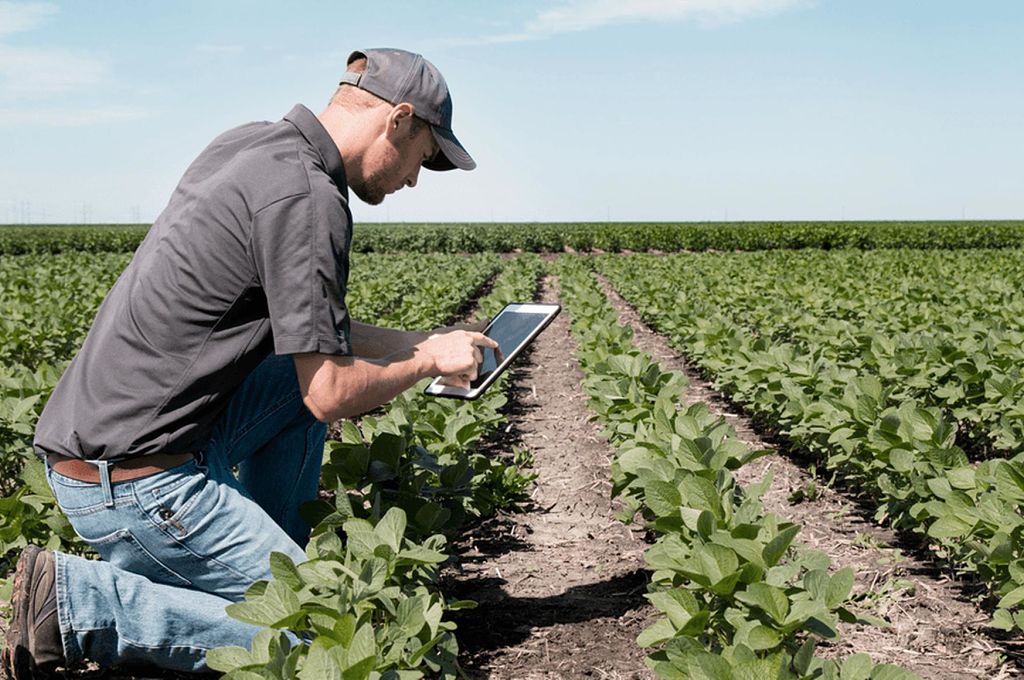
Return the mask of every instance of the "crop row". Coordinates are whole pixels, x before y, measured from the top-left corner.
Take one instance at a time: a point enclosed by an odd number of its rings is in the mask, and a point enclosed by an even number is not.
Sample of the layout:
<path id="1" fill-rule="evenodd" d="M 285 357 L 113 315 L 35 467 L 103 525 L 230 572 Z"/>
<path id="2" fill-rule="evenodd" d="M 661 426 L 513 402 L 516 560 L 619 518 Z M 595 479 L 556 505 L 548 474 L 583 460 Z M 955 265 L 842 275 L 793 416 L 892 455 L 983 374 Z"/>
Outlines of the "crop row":
<path id="1" fill-rule="evenodd" d="M 446 560 L 446 540 L 470 517 L 487 515 L 523 502 L 532 477 L 522 474 L 517 460 L 503 460 L 479 453 L 475 448 L 504 422 L 507 377 L 476 401 L 439 400 L 422 395 L 422 383 L 399 396 L 381 417 L 364 417 L 359 425 L 345 423 L 340 437 L 328 445 L 321 482 L 329 498 L 307 508 L 314 530 L 306 561 L 296 565 L 280 554 L 272 557 L 274 580 L 254 584 L 244 601 L 228 607 L 231 615 L 264 628 L 249 649 L 234 647 L 211 650 L 207 661 L 230 678 L 306 678 L 378 678 L 457 677 L 457 645 L 453 624 L 444 620 L 445 613 L 474 603 L 447 601 L 436 587 L 438 565 Z M 542 262 L 537 257 L 522 257 L 508 263 L 487 296 L 480 301 L 479 314 L 490 315 L 510 301 L 533 299 Z M 473 287 L 455 278 L 419 297 L 433 296 L 437 305 L 415 304 L 424 316 L 408 318 L 410 325 L 437 325 L 447 322 L 441 296 L 461 287 Z M 287 635 L 298 635 L 306 644 L 291 645 Z"/>
<path id="2" fill-rule="evenodd" d="M 547 252 L 604 250 L 609 252 L 658 250 L 664 252 L 713 250 L 820 249 L 871 249 L 904 248 L 944 249 L 1021 247 L 1024 243 L 1024 221 L 967 221 L 961 222 L 827 222 L 547 223 L 372 224 L 357 224 L 353 247 L 362 252 Z M 55 253 L 72 250 L 131 252 L 145 236 L 147 226 L 89 225 L 9 226 L 0 226 L 0 254 Z"/>
<path id="3" fill-rule="evenodd" d="M 789 349 L 813 362 L 820 360 L 836 370 L 840 382 L 857 375 L 877 375 L 893 404 L 909 398 L 939 408 L 959 424 L 958 445 L 981 456 L 1024 450 L 1024 250 L 973 250 L 952 252 L 914 251 L 804 253 L 791 252 L 674 256 L 654 260 L 640 255 L 616 269 L 645 272 L 641 277 L 628 276 L 637 290 L 645 277 L 666 278 L 680 284 L 682 291 L 669 304 L 674 307 L 682 300 L 707 324 L 716 318 L 744 328 L 777 347 Z M 730 369 L 724 366 L 714 368 L 716 374 Z M 650 299 L 646 309 L 657 314 Z"/>
<path id="4" fill-rule="evenodd" d="M 817 641 L 838 639 L 838 622 L 869 622 L 849 610 L 854 573 L 848 568 L 830 574 L 830 558 L 793 542 L 800 528 L 763 511 L 760 500 L 771 479 L 744 487 L 735 481 L 732 472 L 765 452 L 749 451 L 722 417 L 713 416 L 703 403 L 681 409 L 681 396 L 688 384 L 684 375 L 662 369 L 647 355 L 633 347 L 631 330 L 622 326 L 584 261 L 563 259 L 559 268 L 561 290 L 579 345 L 577 355 L 586 376 L 584 387 L 609 439 L 618 451 L 612 467 L 613 493 L 624 501 L 627 521 L 637 513 L 658 538 L 644 556 L 653 573 L 648 599 L 663 615 L 638 638 L 639 645 L 660 648 L 649 656 L 649 663 L 660 678 L 911 678 L 915 676 L 893 665 L 874 665 L 866 654 L 857 654 L 839 662 L 815 655 Z"/>
<path id="5" fill-rule="evenodd" d="M 30 542 L 79 551 L 83 549 L 61 513 L 56 510 L 41 466 L 30 450 L 36 420 L 58 378 L 83 340 L 103 296 L 127 262 L 129 255 L 105 253 L 68 253 L 49 256 L 0 256 L 0 415 L 0 579 L 9 572 L 16 552 Z M 452 316 L 500 267 L 500 259 L 491 255 L 468 257 L 436 255 L 397 259 L 371 255 L 355 255 L 349 300 L 354 312 L 371 321 L 407 318 L 409 327 L 430 322 L 430 312 L 442 320 Z"/>
<path id="6" fill-rule="evenodd" d="M 1012 289 L 1020 273 L 1020 252 L 926 254 L 909 251 L 869 260 L 856 253 L 833 254 L 818 261 L 785 253 L 763 254 L 746 259 L 738 254 L 690 256 L 666 259 L 601 259 L 597 266 L 650 323 L 715 380 L 716 385 L 755 416 L 755 420 L 788 439 L 791 446 L 817 457 L 875 500 L 878 519 L 926 537 L 938 555 L 987 584 L 996 602 L 994 626 L 1024 630 L 1024 516 L 1024 457 L 1020 446 L 1021 390 L 1019 320 L 1001 316 L 1020 304 L 1019 288 Z M 957 440 L 984 441 L 1004 450 L 1005 458 L 972 462 Z"/>
<path id="7" fill-rule="evenodd" d="M 310 644 L 295 646 L 289 662 L 307 669 L 303 674 L 336 677 L 344 667 L 347 677 L 369 677 L 363 673 L 384 673 L 379 677 L 417 677 L 420 672 L 455 674 L 457 644 L 443 613 L 452 607 L 433 586 L 446 538 L 468 518 L 511 508 L 524 501 L 532 476 L 522 468 L 529 455 L 519 450 L 501 458 L 481 456 L 474 448 L 504 420 L 499 412 L 507 399 L 502 385 L 472 403 L 425 398 L 421 385 L 402 395 L 379 414 L 345 425 L 325 453 L 322 500 L 304 509 L 316 530 L 310 545 L 313 561 L 295 566 L 279 555 L 272 557 L 273 582 L 254 586 L 249 600 L 233 607 L 235 616 L 256 623 L 274 623 L 301 633 Z M 0 402 L 0 430 L 5 445 L 0 460 L 7 472 L 5 494 L 0 499 L 0 543 L 5 575 L 17 550 L 30 542 L 78 552 L 87 552 L 55 505 L 39 463 L 29 452 L 36 417 L 64 367 L 84 338 L 96 308 L 129 256 L 122 254 L 69 253 L 53 256 L 0 257 L 0 309 L 20 322 L 2 327 L 4 401 Z M 491 314 L 505 302 L 532 298 L 541 266 L 539 258 L 529 256 L 506 261 L 492 255 L 469 256 L 435 255 L 398 258 L 355 254 L 348 300 L 353 316 L 363 321 L 408 328 L 436 327 L 457 319 L 484 286 L 492 290 L 479 306 L 481 314 Z M 280 658 L 292 644 L 269 629 L 247 650 L 220 650 L 210 661 L 242 678 L 257 666 L 263 673 L 290 675 Z M 296 610 L 273 617 L 294 604 Z"/>

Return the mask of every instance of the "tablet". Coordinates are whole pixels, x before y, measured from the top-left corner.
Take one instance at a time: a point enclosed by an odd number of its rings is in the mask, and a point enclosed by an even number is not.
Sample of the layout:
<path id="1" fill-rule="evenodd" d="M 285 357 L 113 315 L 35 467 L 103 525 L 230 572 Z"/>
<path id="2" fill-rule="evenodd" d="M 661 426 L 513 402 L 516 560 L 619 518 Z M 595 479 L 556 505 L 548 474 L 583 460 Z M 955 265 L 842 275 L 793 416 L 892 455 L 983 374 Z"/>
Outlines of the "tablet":
<path id="1" fill-rule="evenodd" d="M 482 332 L 499 343 L 500 355 L 493 348 L 482 347 L 483 361 L 479 368 L 477 380 L 472 381 L 469 389 L 442 384 L 443 377 L 434 379 L 424 392 L 429 395 L 468 399 L 475 399 L 483 393 L 527 346 L 555 317 L 562 308 L 556 304 L 514 303 L 506 306 L 488 325 Z"/>

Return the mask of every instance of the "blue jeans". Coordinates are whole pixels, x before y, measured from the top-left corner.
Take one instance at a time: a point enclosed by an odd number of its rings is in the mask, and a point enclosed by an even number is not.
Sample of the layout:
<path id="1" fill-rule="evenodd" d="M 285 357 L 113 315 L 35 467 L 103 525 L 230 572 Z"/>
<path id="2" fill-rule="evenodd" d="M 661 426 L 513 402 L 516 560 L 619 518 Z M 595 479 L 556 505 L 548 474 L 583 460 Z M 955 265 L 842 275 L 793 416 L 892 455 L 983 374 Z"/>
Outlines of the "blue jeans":
<path id="1" fill-rule="evenodd" d="M 204 671 L 206 650 L 223 645 L 248 646 L 258 628 L 229 618 L 225 606 L 240 599 L 255 580 L 270 578 L 269 559 L 271 551 L 283 552 L 299 563 L 311 529 L 299 515 L 299 505 L 316 497 L 327 427 L 314 419 L 301 400 L 292 357 L 271 355 L 254 370 L 235 393 L 198 460 L 137 480 L 112 484 L 105 492 L 103 485 L 79 482 L 48 469 L 48 478 L 58 502 L 78 534 L 102 557 L 102 562 L 56 553 L 58 618 L 69 665 L 88 658 L 104 666 L 120 663 L 143 663 L 181 671 Z"/>

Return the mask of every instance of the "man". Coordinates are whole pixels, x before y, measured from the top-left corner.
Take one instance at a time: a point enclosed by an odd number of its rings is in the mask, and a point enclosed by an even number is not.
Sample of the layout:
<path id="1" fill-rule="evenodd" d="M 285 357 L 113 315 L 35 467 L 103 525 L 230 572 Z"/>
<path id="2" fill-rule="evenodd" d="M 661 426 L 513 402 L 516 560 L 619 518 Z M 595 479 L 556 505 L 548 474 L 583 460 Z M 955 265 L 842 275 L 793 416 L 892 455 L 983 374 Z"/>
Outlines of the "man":
<path id="1" fill-rule="evenodd" d="M 5 662 L 14 679 L 90 659 L 104 665 L 141 662 L 184 671 L 204 670 L 206 649 L 229 644 L 247 645 L 256 629 L 228 617 L 223 610 L 257 580 L 269 578 L 269 554 L 277 550 L 300 562 L 310 531 L 298 508 L 316 495 L 327 423 L 378 407 L 426 376 L 444 376 L 457 385 L 475 379 L 482 348 L 496 343 L 468 328 L 415 333 L 372 327 L 350 319 L 345 303 L 351 224 L 347 188 L 372 205 L 417 180 L 419 168 L 471 170 L 476 165 L 451 131 L 452 101 L 441 73 L 419 55 L 383 48 L 352 53 L 339 89 L 319 118 L 299 104 L 279 122 L 247 124 L 218 136 L 189 167 L 166 207 L 101 306 L 85 342 L 56 387 L 38 423 L 34 446 L 47 463 L 48 478 L 59 504 L 79 534 L 103 559 L 94 561 L 28 547 L 17 563 Z"/>

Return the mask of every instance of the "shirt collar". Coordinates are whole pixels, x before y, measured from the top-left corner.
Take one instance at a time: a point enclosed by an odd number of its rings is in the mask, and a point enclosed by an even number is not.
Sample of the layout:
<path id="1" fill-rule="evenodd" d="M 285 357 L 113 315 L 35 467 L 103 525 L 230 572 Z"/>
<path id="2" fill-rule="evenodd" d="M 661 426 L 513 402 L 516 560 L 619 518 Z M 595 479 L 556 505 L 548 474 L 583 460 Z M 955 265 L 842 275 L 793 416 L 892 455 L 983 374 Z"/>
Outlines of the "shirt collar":
<path id="1" fill-rule="evenodd" d="M 298 104 L 283 118 L 294 126 L 319 154 L 327 172 L 332 178 L 347 202 L 348 198 L 348 189 L 347 180 L 341 155 L 336 145 L 320 121 L 308 108 L 301 104 Z"/>

